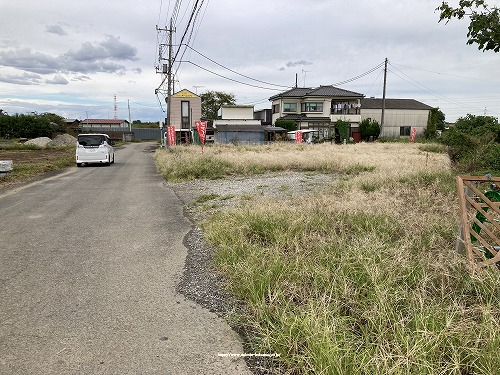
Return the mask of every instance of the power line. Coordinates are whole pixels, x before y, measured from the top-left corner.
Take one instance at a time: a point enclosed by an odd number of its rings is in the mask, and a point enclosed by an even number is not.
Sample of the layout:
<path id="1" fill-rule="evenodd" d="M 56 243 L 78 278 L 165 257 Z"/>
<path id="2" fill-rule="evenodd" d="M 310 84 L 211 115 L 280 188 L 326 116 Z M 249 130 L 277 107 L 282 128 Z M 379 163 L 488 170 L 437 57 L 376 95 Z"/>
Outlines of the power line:
<path id="1" fill-rule="evenodd" d="M 242 82 L 222 75 L 205 68 L 193 62 L 189 61 L 183 61 L 183 62 L 191 64 L 199 68 L 212 74 L 230 81 L 244 85 L 257 88 L 268 90 L 277 91 L 281 91 L 280 89 L 276 89 L 272 88 L 259 86 L 247 83 Z"/>
<path id="2" fill-rule="evenodd" d="M 380 63 L 380 64 L 366 72 L 361 74 L 357 76 L 344 81 L 337 83 L 331 85 L 333 86 L 339 86 L 352 82 L 356 80 L 364 77 L 372 73 L 377 70 L 384 65 L 384 62 Z"/>
<path id="3" fill-rule="evenodd" d="M 426 91 L 432 95 L 452 103 L 468 107 L 472 109 L 476 109 L 477 111 L 477 108 L 461 103 L 453 99 L 440 94 L 415 80 L 400 70 L 396 67 L 394 65 L 390 64 L 392 67 L 410 80 L 414 82 L 415 84 L 412 83 L 405 79 L 393 71 L 390 71 L 399 78 L 406 82 L 423 91 Z"/>
<path id="4" fill-rule="evenodd" d="M 416 70 L 418 70 L 435 74 L 440 75 L 444 75 L 452 77 L 464 79 L 477 81 L 481 82 L 485 82 L 497 84 L 500 84 L 500 82 L 490 80 L 486 80 L 469 77 L 461 76 L 452 74 L 433 71 L 405 65 L 390 62 L 392 66 L 396 65 Z"/>
<path id="5" fill-rule="evenodd" d="M 213 63 L 233 73 L 254 81 L 268 85 L 273 86 L 284 88 L 291 88 L 291 86 L 288 86 L 276 84 L 271 83 L 256 79 L 237 72 L 217 62 L 198 51 L 191 47 L 190 45 L 185 46 L 201 56 Z"/>

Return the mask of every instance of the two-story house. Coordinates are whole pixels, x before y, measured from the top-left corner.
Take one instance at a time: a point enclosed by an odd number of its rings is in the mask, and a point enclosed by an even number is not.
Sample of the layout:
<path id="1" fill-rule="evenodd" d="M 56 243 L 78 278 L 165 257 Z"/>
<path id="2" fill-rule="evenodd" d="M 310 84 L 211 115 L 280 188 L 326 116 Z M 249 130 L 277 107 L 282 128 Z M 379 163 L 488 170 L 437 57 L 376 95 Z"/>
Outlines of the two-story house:
<path id="1" fill-rule="evenodd" d="M 274 125 L 277 120 L 292 120 L 296 122 L 298 130 L 314 130 L 315 136 L 321 139 L 334 137 L 334 125 L 337 120 L 342 120 L 350 123 L 350 136 L 357 140 L 360 140 L 359 131 L 359 124 L 361 121 L 360 102 L 364 95 L 359 93 L 342 89 L 332 86 L 321 86 L 316 88 L 299 88 L 297 87 L 274 96 L 269 99 L 272 103 L 272 121 Z"/>
<path id="2" fill-rule="evenodd" d="M 192 139 L 193 130 L 195 121 L 199 121 L 201 117 L 201 97 L 186 89 L 182 89 L 171 96 L 170 103 L 171 107 L 170 114 L 170 124 L 167 125 L 175 126 L 177 142 L 183 143 L 189 143 Z"/>

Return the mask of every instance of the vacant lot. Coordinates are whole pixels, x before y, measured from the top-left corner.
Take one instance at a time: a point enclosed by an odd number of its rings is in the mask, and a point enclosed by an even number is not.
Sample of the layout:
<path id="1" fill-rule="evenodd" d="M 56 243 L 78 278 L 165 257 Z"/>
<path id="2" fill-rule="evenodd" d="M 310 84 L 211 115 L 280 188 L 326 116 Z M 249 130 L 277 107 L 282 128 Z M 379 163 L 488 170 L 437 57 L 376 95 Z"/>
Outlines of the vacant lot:
<path id="1" fill-rule="evenodd" d="M 13 160 L 14 170 L 0 177 L 0 189 L 18 182 L 23 182 L 47 172 L 57 170 L 74 164 L 74 148 L 67 148 L 37 149 L 14 149 L 0 150 L 0 160 Z"/>
<path id="2" fill-rule="evenodd" d="M 223 146 L 206 148 L 202 156 L 199 147 L 177 147 L 156 152 L 159 169 L 181 195 L 186 196 L 208 242 L 214 249 L 214 262 L 225 280 L 227 288 L 245 303 L 246 309 L 233 317 L 240 328 L 249 334 L 250 352 L 280 355 L 272 363 L 277 372 L 292 374 L 496 374 L 500 365 L 498 350 L 500 343 L 500 271 L 493 269 L 477 269 L 468 265 L 464 257 L 454 251 L 459 220 L 454 174 L 444 149 L 438 145 L 398 144 L 312 145 L 279 144 L 267 146 Z"/>

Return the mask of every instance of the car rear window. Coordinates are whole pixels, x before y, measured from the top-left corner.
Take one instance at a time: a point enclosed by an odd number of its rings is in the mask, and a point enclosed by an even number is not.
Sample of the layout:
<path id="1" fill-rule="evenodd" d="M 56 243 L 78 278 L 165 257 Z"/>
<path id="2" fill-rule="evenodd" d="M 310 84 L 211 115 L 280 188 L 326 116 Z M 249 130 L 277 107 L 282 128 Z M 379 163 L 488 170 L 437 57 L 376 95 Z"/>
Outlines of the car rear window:
<path id="1" fill-rule="evenodd" d="M 78 143 L 83 146 L 98 146 L 104 143 L 105 139 L 105 137 L 101 135 L 79 135 L 78 138 Z"/>

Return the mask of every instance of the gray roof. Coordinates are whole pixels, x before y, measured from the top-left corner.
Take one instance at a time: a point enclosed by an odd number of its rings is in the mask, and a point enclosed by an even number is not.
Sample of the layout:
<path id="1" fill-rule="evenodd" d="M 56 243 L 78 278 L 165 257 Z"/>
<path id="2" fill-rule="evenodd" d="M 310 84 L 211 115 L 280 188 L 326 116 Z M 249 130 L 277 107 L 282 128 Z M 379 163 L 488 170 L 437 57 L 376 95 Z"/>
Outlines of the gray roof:
<path id="1" fill-rule="evenodd" d="M 434 108 L 430 106 L 413 99 L 389 99 L 385 98 L 385 109 L 394 109 L 417 110 L 429 110 Z M 361 100 L 361 110 L 366 109 L 382 109 L 383 98 L 365 98 Z"/>
<path id="2" fill-rule="evenodd" d="M 244 125 L 246 124 L 237 125 L 233 124 L 229 125 L 225 124 L 224 125 L 220 124 L 222 125 L 218 125 L 214 128 L 219 132 L 253 132 L 264 133 L 265 131 L 265 127 L 260 125 Z"/>
<path id="3" fill-rule="evenodd" d="M 272 100 L 279 98 L 291 97 L 295 98 L 310 97 L 323 97 L 362 98 L 365 96 L 359 93 L 347 90 L 332 86 L 320 86 L 316 88 L 292 88 L 292 89 L 276 95 L 269 99 Z"/>
<path id="4" fill-rule="evenodd" d="M 329 122 L 331 121 L 330 117 L 309 117 L 305 115 L 301 114 L 288 114 L 284 116 L 279 118 L 278 120 L 290 120 L 302 122 L 307 122 L 305 121 L 314 122 Z"/>
<path id="5" fill-rule="evenodd" d="M 229 125 L 217 125 L 216 129 L 220 132 L 256 132 L 260 133 L 265 132 L 286 132 L 287 130 L 283 128 L 274 126 L 250 125 L 237 125 L 231 124 Z"/>

